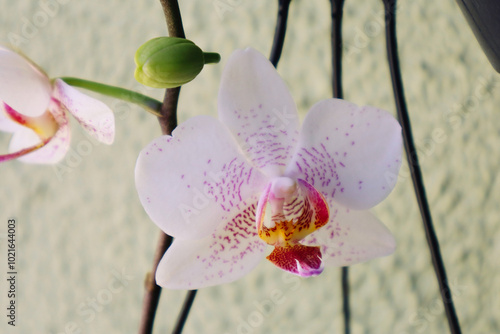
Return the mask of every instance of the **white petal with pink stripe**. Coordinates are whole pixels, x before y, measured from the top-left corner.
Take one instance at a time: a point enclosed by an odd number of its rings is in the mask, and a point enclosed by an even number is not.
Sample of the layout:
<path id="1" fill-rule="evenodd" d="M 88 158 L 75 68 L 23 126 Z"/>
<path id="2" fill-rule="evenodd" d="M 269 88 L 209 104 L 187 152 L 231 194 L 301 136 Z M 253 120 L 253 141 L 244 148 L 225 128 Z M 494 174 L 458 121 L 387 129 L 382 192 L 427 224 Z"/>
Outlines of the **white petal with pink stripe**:
<path id="1" fill-rule="evenodd" d="M 216 119 L 206 116 L 198 116 L 188 120 L 175 129 L 171 136 L 163 136 L 151 142 L 141 153 L 138 159 L 135 172 L 136 186 L 142 204 L 153 221 L 168 234 L 181 239 L 200 239 L 213 232 L 221 222 L 226 221 L 245 208 L 242 205 L 243 201 L 257 200 L 259 191 L 265 186 L 268 179 L 246 160 L 228 130 Z"/>
<path id="2" fill-rule="evenodd" d="M 267 175 L 273 177 L 282 176 L 293 154 L 298 138 L 299 120 L 295 104 L 285 84 L 269 61 L 262 55 L 253 49 L 236 50 L 227 63 L 222 76 L 218 99 L 219 118 L 230 130 L 251 162 Z"/>

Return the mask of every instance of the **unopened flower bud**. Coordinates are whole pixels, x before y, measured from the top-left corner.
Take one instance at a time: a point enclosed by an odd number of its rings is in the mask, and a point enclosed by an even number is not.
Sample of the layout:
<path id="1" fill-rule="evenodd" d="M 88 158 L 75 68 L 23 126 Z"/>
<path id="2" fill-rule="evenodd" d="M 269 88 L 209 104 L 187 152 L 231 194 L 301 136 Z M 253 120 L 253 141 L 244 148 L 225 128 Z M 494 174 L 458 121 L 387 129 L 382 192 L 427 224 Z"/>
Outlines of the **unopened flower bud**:
<path id="1" fill-rule="evenodd" d="M 220 59 L 220 55 L 216 53 L 205 53 L 191 41 L 182 38 L 168 37 L 158 37 L 150 40 L 141 46 L 137 51 L 135 55 L 135 62 L 137 67 L 135 71 L 135 77 L 137 81 L 147 86 L 158 88 L 171 88 L 180 86 L 187 83 L 195 78 L 201 71 L 204 65 L 208 63 L 218 63 Z"/>

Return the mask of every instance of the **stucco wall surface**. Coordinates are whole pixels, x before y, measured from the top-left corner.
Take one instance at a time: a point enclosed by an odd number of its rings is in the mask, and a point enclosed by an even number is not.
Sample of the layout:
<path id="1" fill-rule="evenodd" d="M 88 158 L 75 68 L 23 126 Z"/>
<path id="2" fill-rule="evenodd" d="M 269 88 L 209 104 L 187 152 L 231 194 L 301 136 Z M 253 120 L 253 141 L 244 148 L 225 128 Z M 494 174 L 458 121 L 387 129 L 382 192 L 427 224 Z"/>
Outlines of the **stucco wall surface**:
<path id="1" fill-rule="evenodd" d="M 157 120 L 139 108 L 110 98 L 101 98 L 116 111 L 116 140 L 112 146 L 100 145 L 90 139 L 73 123 L 72 153 L 61 163 L 70 168 L 28 165 L 16 161 L 0 164 L 0 233 L 6 233 L 8 218 L 17 219 L 18 315 L 16 328 L 6 325 L 6 239 L 0 242 L 0 328 L 2 333 L 135 333 L 139 322 L 145 273 L 150 269 L 158 231 L 139 203 L 133 177 L 137 155 L 160 131 Z M 464 333 L 500 333 L 500 228 L 498 204 L 500 200 L 500 76 L 490 67 L 454 1 L 403 0 L 398 7 L 398 34 L 403 77 L 416 142 L 420 152 L 427 192 L 457 308 Z M 163 91 L 144 88 L 133 79 L 133 53 L 146 40 L 167 33 L 161 7 L 157 0 L 62 0 L 22 1 L 0 0 L 0 44 L 7 45 L 14 34 L 22 38 L 19 48 L 52 76 L 75 76 L 134 89 L 160 99 Z M 351 267 L 353 333 L 446 333 L 447 327 L 407 166 L 403 166 L 395 191 L 374 210 L 395 235 L 399 247 L 393 255 Z M 341 333 L 342 326 L 340 269 L 328 269 L 316 279 L 291 279 L 265 260 L 252 273 L 235 283 L 200 290 L 185 328 L 185 333 Z M 204 1 L 180 1 L 187 36 L 204 49 L 222 54 L 221 64 L 207 67 L 197 79 L 182 89 L 179 110 L 180 122 L 199 114 L 216 115 L 218 85 L 223 65 L 234 49 L 251 46 L 268 55 L 272 41 L 277 1 Z M 330 97 L 329 2 L 297 0 L 292 3 L 283 57 L 278 69 L 291 90 L 302 117 L 315 102 Z M 385 52 L 381 1 L 346 0 L 344 31 L 345 45 L 344 86 L 346 99 L 361 105 L 368 104 L 396 113 Z M 155 333 L 168 333 L 172 328 L 185 292 L 164 290 L 158 312 Z M 277 290 L 284 294 L 279 304 L 260 310 Z M 222 2 L 230 5 L 221 16 L 216 7 Z M 8 137 L 1 135 L 2 153 L 7 149 Z M 109 288 L 120 276 L 121 288 Z"/>

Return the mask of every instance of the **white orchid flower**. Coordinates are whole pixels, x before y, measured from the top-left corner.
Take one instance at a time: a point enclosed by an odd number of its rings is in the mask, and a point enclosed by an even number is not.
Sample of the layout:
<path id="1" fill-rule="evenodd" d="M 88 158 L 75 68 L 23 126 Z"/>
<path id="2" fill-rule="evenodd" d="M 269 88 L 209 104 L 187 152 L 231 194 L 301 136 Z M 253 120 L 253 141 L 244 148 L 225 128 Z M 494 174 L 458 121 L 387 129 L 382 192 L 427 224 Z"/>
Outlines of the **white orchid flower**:
<path id="1" fill-rule="evenodd" d="M 206 116 L 197 116 L 180 125 L 171 136 L 163 136 L 150 143 L 140 154 L 136 168 L 136 185 L 141 202 L 151 219 L 166 233 L 175 238 L 159 264 L 156 275 L 157 284 L 170 289 L 194 289 L 230 282 L 247 275 L 266 255 L 267 244 L 275 247 L 267 258 L 278 267 L 297 275 L 312 276 L 321 273 L 324 267 L 349 265 L 392 253 L 395 248 L 394 238 L 387 228 L 367 210 L 383 200 L 395 186 L 386 176 L 397 175 L 401 164 L 402 146 L 401 129 L 397 121 L 387 112 L 368 106 L 360 107 L 340 99 L 328 99 L 315 104 L 308 113 L 301 129 L 296 108 L 288 89 L 271 64 L 264 56 L 252 49 L 235 51 L 229 60 L 223 73 L 219 95 L 219 120 Z"/>
<path id="2" fill-rule="evenodd" d="M 59 162 L 69 150 L 70 140 L 70 133 L 69 122 L 66 112 L 70 112 L 83 127 L 92 136 L 101 142 L 108 144 L 113 143 L 115 130 L 113 113 L 105 104 L 80 92 L 60 79 L 50 80 L 46 74 L 29 60 L 11 50 L 0 47 L 0 131 L 12 133 L 8 154 L 0 155 L 0 162 L 18 158 L 21 162 L 50 164 Z"/>

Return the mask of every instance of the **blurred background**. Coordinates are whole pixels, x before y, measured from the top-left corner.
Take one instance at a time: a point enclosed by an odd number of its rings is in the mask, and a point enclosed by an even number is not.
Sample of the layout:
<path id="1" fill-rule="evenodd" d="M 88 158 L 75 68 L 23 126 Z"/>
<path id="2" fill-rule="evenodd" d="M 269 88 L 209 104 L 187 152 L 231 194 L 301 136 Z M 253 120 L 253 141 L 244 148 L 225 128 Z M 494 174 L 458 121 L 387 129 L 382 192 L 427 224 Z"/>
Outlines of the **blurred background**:
<path id="1" fill-rule="evenodd" d="M 1 278 L 5 275 L 7 219 L 17 219 L 18 314 L 17 327 L 6 326 L 7 279 L 1 279 L 1 333 L 135 333 L 140 320 L 145 273 L 150 270 L 159 230 L 149 219 L 140 204 L 134 186 L 134 164 L 141 149 L 161 132 L 156 119 L 137 107 L 114 99 L 99 97 L 116 112 L 116 140 L 112 146 L 101 145 L 85 135 L 79 126 L 72 127 L 72 149 L 65 160 L 56 166 L 27 165 L 16 161 L 0 164 L 0 258 Z M 398 33 L 403 81 L 428 195 L 463 333 L 500 333 L 500 224 L 499 220 L 500 180 L 498 173 L 500 166 L 500 76 L 491 68 L 454 0 L 403 0 L 398 7 Z M 133 77 L 135 50 L 148 39 L 167 34 L 161 7 L 158 0 L 61 0 L 21 1 L 1 0 L 0 45 L 18 44 L 18 48 L 53 76 L 75 76 L 132 89 L 161 99 L 164 91 L 142 87 Z M 352 333 L 447 333 L 447 324 L 406 163 L 394 193 L 373 210 L 394 234 L 399 245 L 394 255 L 351 267 Z M 251 274 L 232 284 L 200 290 L 185 328 L 185 333 L 340 333 L 343 328 L 341 302 L 340 269 L 328 269 L 317 278 L 291 279 L 265 260 Z M 225 62 L 234 49 L 251 46 L 268 55 L 271 49 L 278 1 L 212 0 L 208 1 L 180 1 L 186 35 L 206 51 L 218 51 L 223 58 L 219 65 L 206 67 L 197 79 L 182 88 L 179 106 L 179 121 L 200 114 L 216 116 L 218 83 Z M 278 70 L 289 86 L 302 117 L 315 102 L 331 96 L 330 29 L 329 1 L 295 0 L 291 5 L 286 41 Z M 345 5 L 344 32 L 344 98 L 361 105 L 368 104 L 396 113 L 385 50 L 382 1 L 348 0 Z M 155 333 L 169 333 L 172 328 L 186 292 L 163 290 L 157 316 Z M 277 290 L 284 294 L 278 305 L 266 303 Z M 9 137 L 1 135 L 2 152 L 6 152 Z"/>

